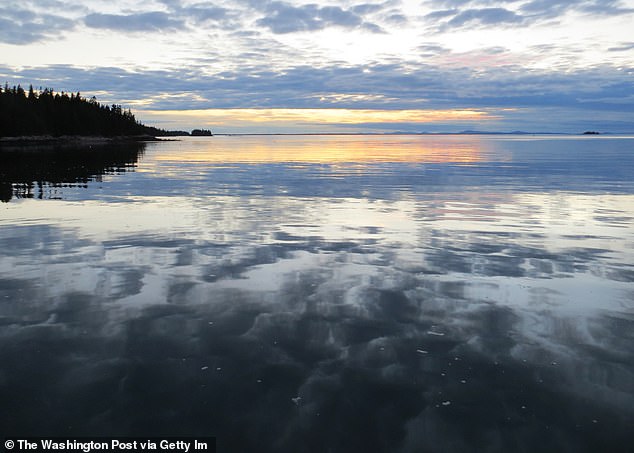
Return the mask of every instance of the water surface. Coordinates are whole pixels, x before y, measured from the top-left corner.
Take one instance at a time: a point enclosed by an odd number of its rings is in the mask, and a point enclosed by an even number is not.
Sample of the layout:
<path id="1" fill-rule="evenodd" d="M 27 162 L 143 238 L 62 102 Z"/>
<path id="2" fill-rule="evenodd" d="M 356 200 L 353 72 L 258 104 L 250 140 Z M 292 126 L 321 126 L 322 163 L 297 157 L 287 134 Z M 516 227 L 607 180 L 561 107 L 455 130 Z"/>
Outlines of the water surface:
<path id="1" fill-rule="evenodd" d="M 425 136 L 241 136 L 89 148 L 0 149 L 0 371 L 1 431 L 11 435 L 178 435 L 217 436 L 219 451 L 411 452 L 516 451 L 629 451 L 634 423 L 634 143 L 633 137 Z"/>

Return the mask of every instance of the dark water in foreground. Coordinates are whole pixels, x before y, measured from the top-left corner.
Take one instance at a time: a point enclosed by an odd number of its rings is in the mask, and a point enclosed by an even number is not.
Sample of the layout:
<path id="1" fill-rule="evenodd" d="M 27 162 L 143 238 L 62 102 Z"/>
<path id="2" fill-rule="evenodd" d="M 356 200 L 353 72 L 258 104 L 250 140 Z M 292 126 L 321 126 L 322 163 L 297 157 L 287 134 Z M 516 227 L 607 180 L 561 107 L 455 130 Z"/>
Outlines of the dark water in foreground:
<path id="1" fill-rule="evenodd" d="M 219 452 L 463 452 L 467 451 L 574 452 L 632 451 L 634 434 L 634 138 L 607 137 L 306 137 L 218 137 L 87 150 L 0 150 L 0 422 L 0 431 L 8 436 L 180 435 L 217 436 Z"/>

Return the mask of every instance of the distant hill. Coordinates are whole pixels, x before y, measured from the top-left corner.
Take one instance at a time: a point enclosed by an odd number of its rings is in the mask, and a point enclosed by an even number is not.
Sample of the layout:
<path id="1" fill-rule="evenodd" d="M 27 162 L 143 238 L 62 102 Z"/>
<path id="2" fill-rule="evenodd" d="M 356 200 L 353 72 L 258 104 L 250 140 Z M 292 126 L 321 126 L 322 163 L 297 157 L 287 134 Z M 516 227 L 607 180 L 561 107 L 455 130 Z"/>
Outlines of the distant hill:
<path id="1" fill-rule="evenodd" d="M 20 85 L 11 88 L 5 84 L 4 88 L 0 87 L 0 137 L 39 136 L 100 136 L 107 137 L 144 135 L 159 136 L 171 135 L 168 131 L 144 125 L 137 121 L 130 110 L 125 110 L 119 105 L 103 105 L 97 102 L 95 98 L 85 99 L 79 93 L 55 93 L 52 89 L 46 88 L 36 92 L 31 85 L 27 93 Z"/>

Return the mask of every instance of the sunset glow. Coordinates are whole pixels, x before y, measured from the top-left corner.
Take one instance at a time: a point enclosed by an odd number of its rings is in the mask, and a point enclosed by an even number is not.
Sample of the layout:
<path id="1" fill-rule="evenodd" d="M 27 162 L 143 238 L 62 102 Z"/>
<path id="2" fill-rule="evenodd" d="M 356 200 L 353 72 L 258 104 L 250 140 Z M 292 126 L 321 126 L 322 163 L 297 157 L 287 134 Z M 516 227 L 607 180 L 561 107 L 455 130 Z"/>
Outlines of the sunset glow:
<path id="1" fill-rule="evenodd" d="M 169 110 L 165 111 L 153 110 L 142 111 L 141 116 L 148 122 L 170 122 L 176 129 L 180 123 L 184 125 L 193 123 L 212 128 L 217 131 L 231 131 L 236 128 L 277 126 L 284 125 L 314 128 L 325 131 L 330 130 L 327 126 L 338 125 L 344 126 L 365 125 L 370 127 L 374 124 L 393 124 L 406 123 L 419 125 L 422 131 L 427 124 L 475 121 L 483 122 L 496 120 L 500 117 L 487 111 L 477 110 L 401 110 L 337 109 L 208 109 L 204 110 Z M 259 129 L 260 133 L 267 130 Z"/>

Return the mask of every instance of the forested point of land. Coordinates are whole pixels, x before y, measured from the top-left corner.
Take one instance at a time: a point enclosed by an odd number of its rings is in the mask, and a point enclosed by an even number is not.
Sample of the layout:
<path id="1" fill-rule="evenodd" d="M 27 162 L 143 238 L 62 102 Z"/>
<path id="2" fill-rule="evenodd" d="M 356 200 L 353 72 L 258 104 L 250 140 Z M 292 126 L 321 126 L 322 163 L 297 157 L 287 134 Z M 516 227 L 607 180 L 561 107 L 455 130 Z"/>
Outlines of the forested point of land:
<path id="1" fill-rule="evenodd" d="M 20 85 L 10 88 L 6 83 L 4 88 L 0 87 L 0 137 L 41 136 L 100 136 L 107 137 L 148 135 L 155 136 L 165 136 L 174 134 L 164 130 L 144 125 L 137 121 L 129 109 L 125 110 L 119 105 L 102 105 L 93 97 L 89 99 L 83 98 L 80 93 L 57 93 L 52 89 L 47 88 L 35 91 L 31 85 L 27 93 Z"/>

